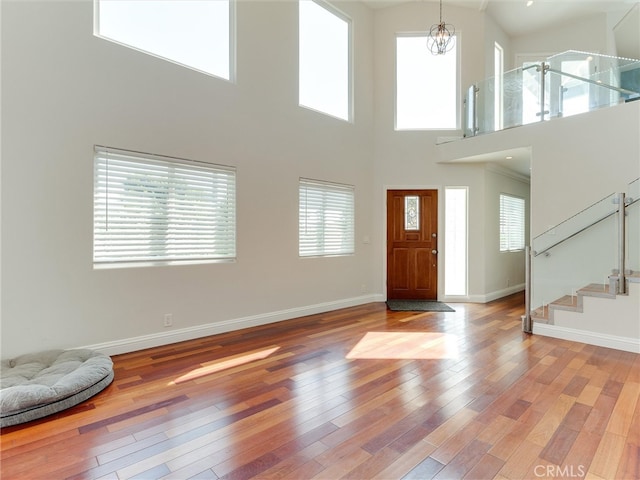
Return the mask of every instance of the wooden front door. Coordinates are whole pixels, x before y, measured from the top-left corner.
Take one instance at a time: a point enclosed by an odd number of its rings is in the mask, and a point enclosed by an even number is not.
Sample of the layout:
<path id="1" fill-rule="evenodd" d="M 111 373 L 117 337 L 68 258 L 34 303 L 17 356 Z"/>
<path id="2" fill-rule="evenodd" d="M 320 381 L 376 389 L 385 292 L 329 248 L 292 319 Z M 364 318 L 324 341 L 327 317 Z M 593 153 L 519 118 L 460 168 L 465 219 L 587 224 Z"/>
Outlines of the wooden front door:
<path id="1" fill-rule="evenodd" d="M 387 195 L 387 299 L 408 299 L 437 300 L 437 208 L 437 190 L 388 190 Z"/>

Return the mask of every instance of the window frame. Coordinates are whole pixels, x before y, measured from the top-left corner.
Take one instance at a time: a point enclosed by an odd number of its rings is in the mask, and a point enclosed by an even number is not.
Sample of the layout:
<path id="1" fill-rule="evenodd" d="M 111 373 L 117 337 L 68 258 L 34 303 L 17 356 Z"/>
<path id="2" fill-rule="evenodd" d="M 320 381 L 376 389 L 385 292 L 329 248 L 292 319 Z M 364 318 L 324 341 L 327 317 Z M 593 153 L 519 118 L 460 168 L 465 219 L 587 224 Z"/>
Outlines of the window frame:
<path id="1" fill-rule="evenodd" d="M 444 190 L 445 204 L 445 234 L 444 271 L 445 275 L 444 294 L 448 297 L 468 297 L 469 271 L 469 186 L 445 186 Z M 460 202 L 455 198 L 456 206 L 461 207 L 461 211 L 453 211 L 451 207 L 452 199 L 449 194 L 455 192 L 464 192 L 464 202 Z M 464 279 L 456 282 L 452 279 L 457 273 Z M 453 258 L 456 253 L 464 258 Z M 456 227 L 462 227 L 461 231 Z M 454 234 L 457 238 L 451 238 Z"/>
<path id="2" fill-rule="evenodd" d="M 300 177 L 298 184 L 298 257 L 303 258 L 346 256 L 355 254 L 355 186 L 351 185 Z M 321 228 L 322 239 L 314 243 L 310 240 L 304 238 L 303 229 L 306 229 L 309 223 L 309 217 L 307 213 L 309 206 L 306 195 L 309 190 L 315 190 L 317 196 L 322 196 L 323 208 L 319 215 L 323 216 L 321 220 L 312 225 L 312 228 Z M 328 196 L 333 196 L 334 206 L 336 194 L 348 197 L 346 201 L 340 200 L 338 204 L 343 206 L 342 214 L 346 214 L 346 221 L 339 226 L 343 231 L 337 239 L 334 231 L 327 235 L 327 211 L 325 206 Z M 345 246 L 338 248 L 331 248 L 332 242 L 341 241 Z"/>
<path id="3" fill-rule="evenodd" d="M 502 253 L 519 252 L 524 251 L 526 244 L 526 199 L 517 195 L 506 193 L 500 193 L 499 198 L 499 251 Z M 514 205 L 517 203 L 521 205 L 521 211 L 505 211 L 506 201 L 514 202 L 511 206 L 511 210 L 515 210 Z M 516 222 L 509 222 L 509 218 L 521 212 L 521 219 L 516 219 Z M 513 228 L 518 228 L 518 231 L 514 232 Z M 503 233 L 503 228 L 506 229 Z"/>
<path id="4" fill-rule="evenodd" d="M 93 269 L 234 262 L 237 256 L 237 226 L 236 169 L 232 167 L 167 156 L 95 145 L 94 149 L 93 196 Z M 118 252 L 118 245 L 128 245 L 131 241 L 134 245 L 127 253 Z M 185 245 L 189 247 L 185 253 L 174 253 L 183 250 Z M 202 246 L 210 251 L 202 254 Z M 127 188 L 127 183 L 138 188 Z M 220 250 L 212 255 L 211 250 Z"/>
<path id="5" fill-rule="evenodd" d="M 354 61 L 353 20 L 346 14 L 331 4 L 323 0 L 298 0 L 298 102 L 298 106 L 340 120 L 350 123 L 354 123 L 354 69 L 353 65 Z M 303 1 L 315 3 L 318 7 L 322 8 L 347 24 L 347 102 L 347 113 L 346 118 L 331 112 L 323 110 L 312 105 L 308 105 L 302 102 L 301 96 L 302 70 L 302 63 L 301 38 L 302 34 L 301 13 L 300 5 Z"/>

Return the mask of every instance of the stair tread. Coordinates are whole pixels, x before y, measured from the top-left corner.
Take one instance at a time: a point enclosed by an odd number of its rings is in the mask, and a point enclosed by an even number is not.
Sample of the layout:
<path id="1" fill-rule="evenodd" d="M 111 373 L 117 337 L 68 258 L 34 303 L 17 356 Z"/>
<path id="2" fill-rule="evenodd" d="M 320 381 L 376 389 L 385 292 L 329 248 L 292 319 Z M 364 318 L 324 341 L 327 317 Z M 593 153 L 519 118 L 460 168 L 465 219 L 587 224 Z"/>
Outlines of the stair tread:
<path id="1" fill-rule="evenodd" d="M 612 292 L 610 284 L 595 283 L 591 283 L 577 290 L 575 295 L 566 295 L 553 301 L 548 304 L 537 308 L 531 311 L 531 316 L 534 320 L 542 323 L 546 323 L 550 321 L 551 315 L 550 311 L 552 307 L 562 310 L 572 310 L 581 311 L 582 302 L 578 303 L 579 295 L 586 296 L 590 296 L 608 298 L 616 298 L 616 293 Z M 640 281 L 640 272 L 635 271 L 624 276 L 629 280 L 634 281 Z"/>
<path id="2" fill-rule="evenodd" d="M 549 312 L 548 308 L 540 307 L 530 312 L 532 313 L 531 314 L 531 318 L 535 321 L 541 323 L 548 323 L 549 321 Z"/>
<path id="3" fill-rule="evenodd" d="M 632 271 L 629 273 L 625 273 L 625 278 L 626 278 L 632 281 L 637 282 L 640 278 L 640 271 Z M 618 275 L 617 270 L 611 275 L 610 274 L 610 278 L 617 279 Z"/>
<path id="4" fill-rule="evenodd" d="M 609 288 L 609 284 L 599 284 L 593 283 L 579 289 L 578 292 L 592 291 L 599 292 L 608 292 Z"/>
<path id="5" fill-rule="evenodd" d="M 616 296 L 615 291 L 612 291 L 612 287 L 610 285 L 600 284 L 591 284 L 578 290 L 577 293 L 583 295 L 596 297 L 609 298 L 615 298 Z"/>
<path id="6" fill-rule="evenodd" d="M 576 307 L 577 305 L 577 296 L 566 295 L 550 303 L 550 305 L 561 306 L 567 306 Z"/>

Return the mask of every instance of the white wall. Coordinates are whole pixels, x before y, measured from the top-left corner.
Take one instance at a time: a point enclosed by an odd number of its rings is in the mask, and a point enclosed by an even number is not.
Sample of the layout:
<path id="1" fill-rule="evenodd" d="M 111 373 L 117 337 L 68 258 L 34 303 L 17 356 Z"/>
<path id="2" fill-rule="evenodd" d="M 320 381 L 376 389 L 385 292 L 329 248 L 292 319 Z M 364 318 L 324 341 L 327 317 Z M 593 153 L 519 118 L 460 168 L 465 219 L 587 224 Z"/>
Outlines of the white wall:
<path id="1" fill-rule="evenodd" d="M 485 173 L 486 189 L 485 193 L 484 206 L 487 216 L 485 220 L 485 241 L 486 247 L 484 256 L 485 272 L 485 290 L 495 295 L 495 292 L 511 292 L 514 288 L 519 291 L 524 287 L 525 279 L 525 256 L 524 251 L 512 252 L 500 252 L 499 201 L 501 194 L 508 194 L 525 199 L 525 240 L 528 236 L 530 196 L 530 184 L 526 180 L 494 168 L 489 165 Z"/>
<path id="2" fill-rule="evenodd" d="M 629 183 L 640 177 L 640 143 L 637 138 L 640 127 L 640 102 L 632 102 L 580 115 L 558 119 L 441 145 L 439 148 L 443 161 L 454 161 L 467 157 L 509 148 L 530 147 L 532 151 L 531 202 L 531 239 L 580 212 L 613 192 L 628 192 Z M 537 256 L 533 263 L 533 284 L 532 307 L 536 308 L 543 303 L 548 303 L 589 283 L 606 283 L 606 277 L 616 265 L 616 240 L 615 221 L 612 219 L 596 229 L 596 235 L 589 231 L 589 242 L 581 236 L 553 250 L 550 259 Z M 640 322 L 640 311 L 635 314 L 616 319 L 623 331 L 634 331 L 633 326 Z M 637 229 L 630 233 L 631 238 L 638 238 L 637 223 L 631 223 L 629 227 Z M 637 259 L 637 244 L 630 244 L 632 259 Z M 490 264 L 490 252 L 486 252 L 486 261 Z M 580 342 L 583 337 L 573 337 Z"/>
<path id="3" fill-rule="evenodd" d="M 441 136 L 462 136 L 461 130 L 449 131 L 394 131 L 395 85 L 395 35 L 404 32 L 422 32 L 438 19 L 438 4 L 429 2 L 414 2 L 375 11 L 375 107 L 374 139 L 375 151 L 374 204 L 377 208 L 375 247 L 376 265 L 381 291 L 385 291 L 386 266 L 384 201 L 386 188 L 440 188 L 440 232 L 444 232 L 444 197 L 442 189 L 446 186 L 469 186 L 469 231 L 473 238 L 469 243 L 469 299 L 483 301 L 494 294 L 493 285 L 502 282 L 506 274 L 492 269 L 488 274 L 485 263 L 485 256 L 497 247 L 486 243 L 486 220 L 492 215 L 485 206 L 486 186 L 485 172 L 483 164 L 467 165 L 444 165 L 439 163 L 440 156 L 436 142 Z M 493 41 L 500 38 L 506 43 L 498 27 L 490 21 L 491 31 L 485 33 L 485 16 L 478 10 L 448 7 L 446 21 L 455 25 L 461 50 L 460 99 L 464 98 L 464 92 L 469 85 L 485 77 L 487 69 L 493 69 Z M 439 248 L 441 262 L 444 257 L 445 245 L 441 234 Z M 439 285 L 444 286 L 443 268 L 439 269 Z M 444 292 L 440 288 L 439 294 L 442 299 Z M 460 104 L 460 116 L 464 109 Z M 523 275 L 519 283 L 525 282 Z"/>
<path id="4" fill-rule="evenodd" d="M 0 336 L 2 332 L 2 273 L 2 222 L 2 151 L 2 116 L 0 113 Z M 0 39 L 2 39 L 2 2 L 0 2 Z M 0 112 L 2 112 L 2 75 L 0 75 Z M 0 66 L 2 63 L 2 53 L 1 42 L 0 45 Z M 0 359 L 1 357 L 1 345 L 0 347 Z"/>
<path id="5" fill-rule="evenodd" d="M 496 42 L 503 48 L 504 58 L 504 70 L 506 72 L 514 68 L 513 64 L 514 58 L 511 45 L 512 40 L 493 19 L 490 15 L 485 15 L 484 20 L 485 24 L 484 28 L 485 32 L 485 50 L 487 54 L 485 61 L 485 74 L 483 78 L 489 78 L 494 76 L 494 57 L 492 53 Z"/>
<path id="6" fill-rule="evenodd" d="M 610 15 L 608 19 L 611 32 L 615 46 L 616 55 L 623 57 L 635 59 L 640 59 L 640 2 L 636 2 L 624 15 Z"/>
<path id="7" fill-rule="evenodd" d="M 615 54 L 614 46 L 611 42 L 611 33 L 609 28 L 607 14 L 597 14 L 578 18 L 564 24 L 560 27 L 556 26 L 529 34 L 513 37 L 511 45 L 514 54 L 553 54 L 573 50 L 604 54 Z"/>
<path id="8" fill-rule="evenodd" d="M 637 138 L 640 127 L 640 102 L 632 102 L 592 112 L 530 125 L 440 145 L 437 150 L 442 161 L 447 162 L 498 151 L 531 146 L 531 236 L 535 237 L 554 225 L 566 219 L 611 193 L 626 190 L 629 183 L 640 176 L 640 143 Z"/>
<path id="9" fill-rule="evenodd" d="M 492 207 L 486 202 L 500 183 L 480 164 L 444 164 L 440 161 L 535 144 L 533 156 L 537 180 L 532 186 L 532 235 L 598 196 L 603 185 L 621 184 L 620 167 L 627 173 L 638 165 L 638 102 L 620 107 L 623 113 L 596 112 L 593 128 L 581 115 L 562 120 L 569 130 L 549 143 L 546 136 L 556 131 L 554 122 L 436 147 L 437 137 L 462 132 L 395 132 L 394 123 L 395 32 L 422 31 L 438 17 L 437 3 L 423 2 L 372 11 L 357 1 L 335 3 L 355 21 L 355 122 L 345 123 L 297 106 L 297 6 L 296 2 L 238 1 L 237 83 L 229 83 L 93 37 L 92 2 L 2 2 L 2 146 L 1 209 L 2 358 L 42 349 L 97 345 L 112 353 L 359 303 L 383 300 L 385 289 L 385 188 L 468 186 L 470 211 L 469 297 L 486 300 L 512 275 L 513 264 L 487 268 L 496 245 L 488 232 Z M 220 163 L 238 167 L 238 262 L 229 264 L 92 270 L 92 152 L 96 144 Z M 356 255 L 322 259 L 297 258 L 297 180 L 301 176 L 348 183 L 356 186 Z M 499 30 L 476 9 L 447 8 L 447 21 L 456 24 L 462 47 L 460 90 L 485 77 Z M 511 51 L 545 51 L 529 37 L 511 45 Z M 174 328 L 162 328 L 163 313 L 173 313 Z M 588 47 L 566 45 L 561 31 L 557 49 Z M 603 140 L 602 125 L 615 125 Z M 612 164 L 610 170 L 600 168 L 603 159 Z"/>
<path id="10" fill-rule="evenodd" d="M 2 358 L 41 349 L 106 344 L 136 337 L 155 336 L 158 343 L 172 330 L 162 327 L 163 313 L 173 313 L 174 330 L 196 335 L 238 318 L 259 322 L 307 312 L 309 306 L 328 309 L 345 304 L 375 300 L 371 247 L 360 240 L 373 232 L 372 178 L 373 56 L 372 12 L 358 1 L 335 4 L 355 21 L 355 123 L 342 122 L 297 106 L 297 2 L 242 1 L 237 3 L 237 84 L 223 81 L 92 36 L 93 2 L 3 2 L 2 23 L 2 281 Z M 96 144 L 237 166 L 238 230 L 237 263 L 100 270 L 92 269 L 92 153 Z M 302 176 L 352 184 L 356 190 L 356 255 L 321 259 L 300 259 L 297 254 L 298 178 Z M 286 312 L 276 316 L 259 318 L 273 312 Z"/>

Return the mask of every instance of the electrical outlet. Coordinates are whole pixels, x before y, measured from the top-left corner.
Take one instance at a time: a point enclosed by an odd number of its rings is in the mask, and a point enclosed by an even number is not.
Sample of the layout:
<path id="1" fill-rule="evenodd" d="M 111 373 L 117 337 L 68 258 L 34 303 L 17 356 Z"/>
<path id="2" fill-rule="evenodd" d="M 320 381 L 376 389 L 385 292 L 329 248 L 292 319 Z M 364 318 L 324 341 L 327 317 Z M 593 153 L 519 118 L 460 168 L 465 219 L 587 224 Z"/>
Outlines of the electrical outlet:
<path id="1" fill-rule="evenodd" d="M 165 314 L 164 317 L 164 325 L 165 327 L 169 327 L 172 326 L 173 322 L 172 314 Z"/>

